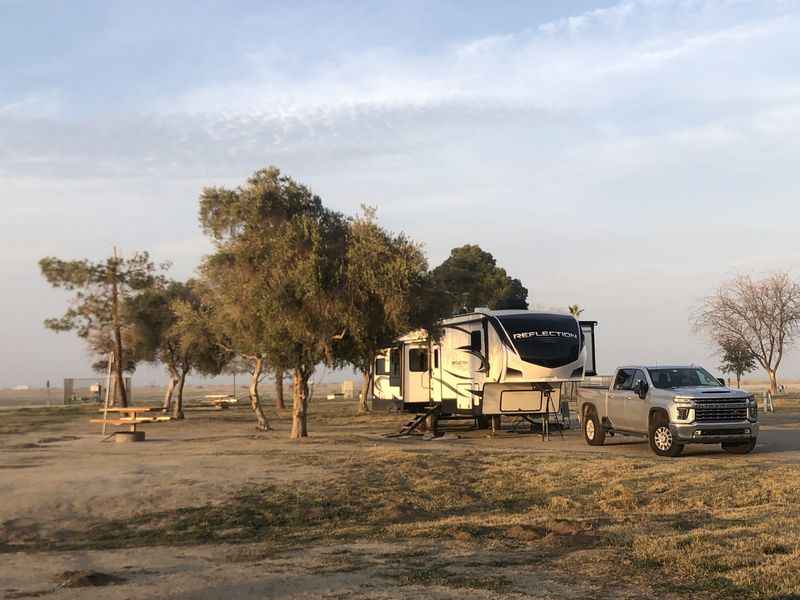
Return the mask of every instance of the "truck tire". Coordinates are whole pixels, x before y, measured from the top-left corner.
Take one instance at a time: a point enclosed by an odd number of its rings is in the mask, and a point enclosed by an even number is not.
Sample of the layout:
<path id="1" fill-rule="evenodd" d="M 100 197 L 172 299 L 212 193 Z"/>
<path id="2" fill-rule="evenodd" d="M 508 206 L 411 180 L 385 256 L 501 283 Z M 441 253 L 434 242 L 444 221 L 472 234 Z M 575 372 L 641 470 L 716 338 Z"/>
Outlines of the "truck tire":
<path id="1" fill-rule="evenodd" d="M 745 442 L 735 442 L 737 443 L 730 442 L 722 443 L 722 448 L 727 452 L 734 454 L 747 454 L 751 452 L 755 448 L 756 444 L 756 439 L 754 438 L 749 441 Z"/>
<path id="2" fill-rule="evenodd" d="M 591 409 L 588 409 L 583 420 L 583 431 L 585 440 L 588 445 L 597 446 L 602 446 L 604 443 L 606 433 L 595 411 Z"/>
<path id="3" fill-rule="evenodd" d="M 676 442 L 672 433 L 669 427 L 669 420 L 663 415 L 658 414 L 653 417 L 648 436 L 651 449 L 659 456 L 672 457 L 680 456 L 685 446 Z"/>

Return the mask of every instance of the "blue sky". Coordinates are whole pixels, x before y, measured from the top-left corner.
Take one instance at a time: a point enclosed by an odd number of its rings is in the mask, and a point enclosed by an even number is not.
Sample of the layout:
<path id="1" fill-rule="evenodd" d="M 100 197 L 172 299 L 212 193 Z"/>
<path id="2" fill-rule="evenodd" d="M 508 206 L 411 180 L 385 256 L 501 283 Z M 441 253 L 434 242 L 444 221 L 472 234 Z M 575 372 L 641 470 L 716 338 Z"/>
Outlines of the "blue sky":
<path id="1" fill-rule="evenodd" d="M 800 139 L 800 4 L 790 0 L 624 0 L 620 2 L 291 2 L 41 2 L 0 0 L 0 240 L 0 274 L 7 283 L 0 299 L 0 387 L 87 372 L 85 351 L 74 337 L 44 331 L 41 321 L 62 311 L 65 296 L 44 286 L 35 264 L 42 255 L 102 257 L 116 243 L 125 251 L 149 249 L 158 260 L 172 260 L 176 278 L 190 275 L 208 246 L 197 226 L 197 196 L 203 185 L 236 185 L 256 169 L 271 163 L 312 186 L 331 207 L 353 214 L 363 202 L 377 206 L 383 224 L 424 242 L 432 265 L 440 262 L 454 245 L 478 242 L 526 284 L 537 307 L 586 306 L 586 316 L 600 321 L 598 353 L 605 371 L 619 361 L 694 361 L 717 365 L 707 345 L 690 331 L 688 313 L 697 300 L 731 275 L 785 269 L 798 276 L 798 162 Z M 800 356 L 792 354 L 783 368 L 787 375 L 800 376 Z M 157 381 L 161 373 L 145 369 L 139 377 Z"/>

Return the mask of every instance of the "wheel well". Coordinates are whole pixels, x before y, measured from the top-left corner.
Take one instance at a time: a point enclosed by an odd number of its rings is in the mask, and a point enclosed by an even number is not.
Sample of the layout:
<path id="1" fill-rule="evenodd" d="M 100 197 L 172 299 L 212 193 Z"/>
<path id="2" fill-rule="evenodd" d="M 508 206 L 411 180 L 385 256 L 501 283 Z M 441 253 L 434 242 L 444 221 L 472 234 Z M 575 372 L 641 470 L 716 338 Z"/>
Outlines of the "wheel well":
<path id="1" fill-rule="evenodd" d="M 663 416 L 669 422 L 669 416 L 667 412 L 662 408 L 651 408 L 649 415 L 648 423 L 651 428 L 654 424 L 656 417 Z"/>
<path id="2" fill-rule="evenodd" d="M 592 413 L 596 414 L 597 413 L 596 408 L 592 403 L 588 402 L 587 402 L 582 405 L 581 414 L 585 416 L 587 416 Z"/>

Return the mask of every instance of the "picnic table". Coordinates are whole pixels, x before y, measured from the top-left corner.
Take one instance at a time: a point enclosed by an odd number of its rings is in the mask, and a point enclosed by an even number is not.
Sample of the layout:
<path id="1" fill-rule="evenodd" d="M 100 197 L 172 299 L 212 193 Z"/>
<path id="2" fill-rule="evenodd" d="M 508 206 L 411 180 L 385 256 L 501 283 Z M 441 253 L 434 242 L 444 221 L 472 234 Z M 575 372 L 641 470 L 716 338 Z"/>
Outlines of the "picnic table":
<path id="1" fill-rule="evenodd" d="M 160 409 L 148 407 L 109 407 L 97 412 L 103 413 L 103 418 L 99 419 L 90 419 L 91 423 L 103 424 L 103 434 L 105 434 L 105 429 L 106 425 L 118 426 L 128 426 L 130 430 L 121 432 L 115 432 L 115 441 L 143 441 L 145 437 L 144 432 L 137 430 L 137 425 L 145 423 L 152 423 L 169 421 L 172 417 L 161 415 L 149 415 L 146 413 L 152 413 L 159 412 Z M 117 413 L 119 416 L 109 418 L 108 413 Z"/>
<path id="2" fill-rule="evenodd" d="M 233 404 L 238 402 L 237 398 L 230 394 L 210 394 L 205 396 L 205 399 L 211 403 L 214 406 L 218 408 L 223 409 L 227 408 L 229 404 Z"/>

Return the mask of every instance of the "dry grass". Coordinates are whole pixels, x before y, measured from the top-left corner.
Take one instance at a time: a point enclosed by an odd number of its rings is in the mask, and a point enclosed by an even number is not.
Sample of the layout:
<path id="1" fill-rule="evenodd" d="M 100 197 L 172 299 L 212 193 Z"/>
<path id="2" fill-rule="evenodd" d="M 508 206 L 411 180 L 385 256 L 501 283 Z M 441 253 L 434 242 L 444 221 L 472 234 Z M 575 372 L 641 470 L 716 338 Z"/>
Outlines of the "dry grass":
<path id="1" fill-rule="evenodd" d="M 96 407 L 85 407 L 72 406 L 68 407 L 32 408 L 23 408 L 0 412 L 0 436 L 7 436 L 32 432 L 44 433 L 49 432 L 57 432 L 61 430 L 66 422 L 74 421 L 82 416 L 86 416 L 96 411 Z"/>
<path id="2" fill-rule="evenodd" d="M 275 552 L 313 544 L 363 540 L 439 542 L 503 553 L 501 563 L 513 562 L 515 557 L 590 574 L 614 573 L 623 582 L 645 578 L 664 590 L 713 597 L 766 598 L 790 597 L 800 591 L 800 570 L 794 568 L 800 558 L 800 474 L 796 466 L 753 467 L 744 462 L 678 461 L 591 457 L 563 457 L 468 450 L 424 452 L 374 446 L 349 454 L 323 452 L 306 455 L 325 466 L 329 477 L 300 486 L 273 485 L 245 488 L 223 504 L 191 507 L 171 512 L 145 512 L 133 521 L 97 522 L 84 531 L 61 532 L 55 540 L 31 538 L 6 550 L 45 548 L 78 549 L 228 542 L 269 542 Z M 407 568 L 394 577 L 399 585 L 431 584 L 505 591 L 515 588 L 507 574 L 453 573 L 426 558 L 407 560 Z"/>

